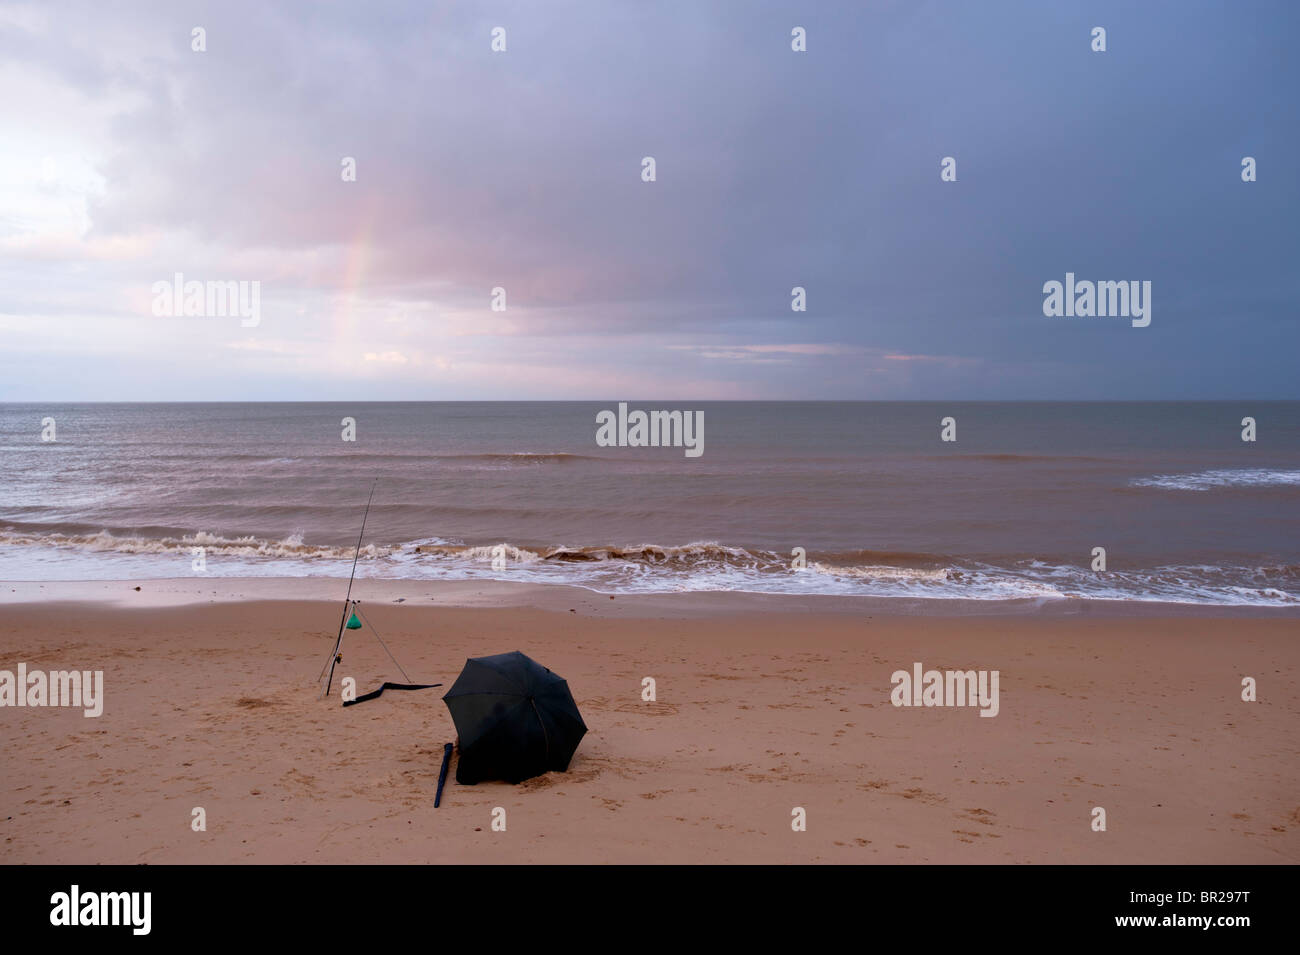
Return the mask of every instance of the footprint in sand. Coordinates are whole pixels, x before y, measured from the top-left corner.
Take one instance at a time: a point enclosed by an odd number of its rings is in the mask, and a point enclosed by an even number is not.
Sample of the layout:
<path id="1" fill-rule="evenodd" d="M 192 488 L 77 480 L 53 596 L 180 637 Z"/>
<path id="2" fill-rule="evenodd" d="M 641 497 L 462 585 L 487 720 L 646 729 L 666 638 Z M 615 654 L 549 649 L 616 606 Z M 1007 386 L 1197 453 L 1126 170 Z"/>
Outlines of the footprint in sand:
<path id="1" fill-rule="evenodd" d="M 243 708 L 250 709 L 275 706 L 280 704 L 278 702 L 257 698 L 245 697 L 238 700 L 235 705 Z"/>
<path id="2" fill-rule="evenodd" d="M 924 803 L 934 805 L 943 803 L 947 801 L 947 797 L 934 793 L 928 792 L 922 789 L 913 787 L 902 792 L 891 793 L 895 795 L 901 796 L 906 799 L 914 799 Z"/>
<path id="3" fill-rule="evenodd" d="M 617 704 L 611 707 L 618 712 L 641 715 L 658 716 L 672 716 L 678 714 L 678 706 L 670 703 L 654 702 L 628 702 Z"/>
<path id="4" fill-rule="evenodd" d="M 989 826 L 995 825 L 991 817 L 995 815 L 991 811 L 980 808 L 969 808 L 962 811 L 957 817 Z"/>
<path id="5" fill-rule="evenodd" d="M 284 789 L 291 790 L 294 794 L 302 796 L 315 795 L 318 789 L 316 777 L 299 771 L 295 768 L 291 768 L 281 777 L 280 782 Z"/>

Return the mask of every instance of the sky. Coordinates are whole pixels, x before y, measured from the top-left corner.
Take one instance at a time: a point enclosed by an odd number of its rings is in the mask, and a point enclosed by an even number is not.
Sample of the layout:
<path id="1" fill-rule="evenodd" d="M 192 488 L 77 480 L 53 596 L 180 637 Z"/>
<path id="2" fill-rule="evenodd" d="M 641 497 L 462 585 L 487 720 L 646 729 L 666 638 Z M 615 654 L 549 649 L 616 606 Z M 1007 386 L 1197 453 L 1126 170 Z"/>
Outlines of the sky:
<path id="1" fill-rule="evenodd" d="M 0 3 L 0 401 L 825 399 L 1034 400 L 1300 398 L 1297 286 L 1300 132 L 1300 5 L 1283 2 L 761 2 L 304 2 Z M 1139 329 L 1123 318 L 1044 316 L 1045 282 L 1076 280 L 1151 282 L 1151 325 Z M 157 314 L 155 282 L 258 282 L 257 324 L 226 315 Z M 1254 157 L 1257 181 L 1242 181 L 1242 157 Z M 793 288 L 806 289 L 806 311 L 791 310 Z M 940 177 L 944 157 L 955 159 L 955 182 Z M 1106 51 L 1094 52 L 1093 28 L 1105 28 Z M 794 28 L 804 29 L 807 50 L 791 49 Z M 655 181 L 643 181 L 643 158 L 654 157 Z"/>

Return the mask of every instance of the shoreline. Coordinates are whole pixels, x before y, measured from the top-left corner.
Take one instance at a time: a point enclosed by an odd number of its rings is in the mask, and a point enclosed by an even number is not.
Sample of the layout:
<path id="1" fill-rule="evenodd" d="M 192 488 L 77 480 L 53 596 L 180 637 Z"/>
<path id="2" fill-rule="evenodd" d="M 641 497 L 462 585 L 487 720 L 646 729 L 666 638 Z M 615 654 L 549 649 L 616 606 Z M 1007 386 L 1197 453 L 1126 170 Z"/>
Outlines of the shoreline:
<path id="1" fill-rule="evenodd" d="M 360 578 L 353 584 L 352 597 L 370 603 L 398 603 L 430 607 L 505 607 L 563 611 L 571 608 L 590 615 L 624 617 L 702 616 L 754 612 L 834 614 L 910 617 L 1159 617 L 1300 619 L 1300 608 L 1077 598 L 1023 598 L 994 600 L 765 593 L 746 591 L 687 591 L 641 594 L 611 594 L 573 584 L 520 582 L 497 580 L 438 580 L 395 578 Z M 104 604 L 116 607 L 145 609 L 251 601 L 333 601 L 341 605 L 349 586 L 347 577 L 199 577 L 69 581 L 0 581 L 0 606 L 19 606 L 47 601 Z"/>

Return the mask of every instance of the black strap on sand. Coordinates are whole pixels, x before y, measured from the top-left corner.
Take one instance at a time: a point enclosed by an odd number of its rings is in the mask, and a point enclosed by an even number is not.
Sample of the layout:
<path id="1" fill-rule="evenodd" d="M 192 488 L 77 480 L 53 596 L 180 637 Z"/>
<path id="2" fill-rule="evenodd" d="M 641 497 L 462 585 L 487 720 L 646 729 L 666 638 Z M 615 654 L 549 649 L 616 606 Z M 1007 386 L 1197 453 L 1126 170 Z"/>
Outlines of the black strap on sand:
<path id="1" fill-rule="evenodd" d="M 403 684 L 388 682 L 384 682 L 378 689 L 349 701 L 345 701 L 342 706 L 349 706 L 379 697 L 386 689 L 393 690 L 419 690 L 441 686 L 441 683 L 423 685 L 411 684 Z"/>

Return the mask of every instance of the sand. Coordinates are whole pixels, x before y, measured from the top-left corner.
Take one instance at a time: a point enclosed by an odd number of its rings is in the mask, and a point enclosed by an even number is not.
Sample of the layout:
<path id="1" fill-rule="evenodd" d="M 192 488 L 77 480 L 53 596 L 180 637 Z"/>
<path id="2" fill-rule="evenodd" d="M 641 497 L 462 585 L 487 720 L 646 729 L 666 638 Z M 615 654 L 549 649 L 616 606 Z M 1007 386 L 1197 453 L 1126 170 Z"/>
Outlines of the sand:
<path id="1" fill-rule="evenodd" d="M 323 701 L 315 681 L 334 641 L 340 605 L 321 581 L 250 585 L 212 580 L 201 598 L 145 582 L 140 592 L 121 582 L 81 589 L 50 587 L 42 602 L 6 583 L 0 669 L 103 669 L 106 710 L 97 720 L 70 709 L 0 707 L 0 860 L 7 863 L 695 863 L 1292 863 L 1300 861 L 1300 707 L 1295 690 L 1300 629 L 1295 617 L 1023 612 L 1012 615 L 890 615 L 859 603 L 817 613 L 815 601 L 619 599 L 565 588 L 519 591 L 513 600 L 486 600 L 483 589 L 364 582 L 365 613 L 415 681 L 445 683 L 443 689 L 391 694 L 345 710 L 336 693 Z M 455 731 L 441 697 L 468 657 L 520 649 L 566 677 L 590 729 L 567 771 L 517 784 L 448 785 L 441 808 L 432 808 L 439 761 Z M 999 714 L 983 719 L 975 708 L 894 707 L 890 674 L 920 661 L 927 668 L 999 670 Z M 400 676 L 368 630 L 349 632 L 338 674 L 354 677 L 361 693 Z M 1258 680 L 1258 702 L 1241 701 L 1242 677 Z M 288 599 L 232 599 L 269 587 Z M 1107 831 L 1092 831 L 1092 808 L 1105 808 Z M 644 677 L 656 680 L 656 702 L 641 700 Z M 795 806 L 806 811 L 806 832 L 791 829 Z M 195 806 L 206 812 L 206 832 L 191 829 Z M 505 832 L 491 828 L 497 807 L 505 811 Z"/>

